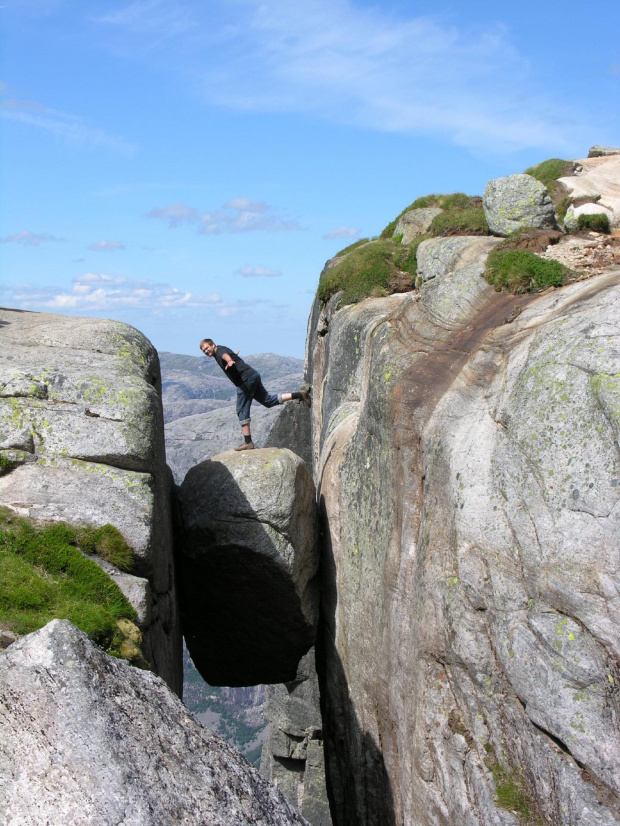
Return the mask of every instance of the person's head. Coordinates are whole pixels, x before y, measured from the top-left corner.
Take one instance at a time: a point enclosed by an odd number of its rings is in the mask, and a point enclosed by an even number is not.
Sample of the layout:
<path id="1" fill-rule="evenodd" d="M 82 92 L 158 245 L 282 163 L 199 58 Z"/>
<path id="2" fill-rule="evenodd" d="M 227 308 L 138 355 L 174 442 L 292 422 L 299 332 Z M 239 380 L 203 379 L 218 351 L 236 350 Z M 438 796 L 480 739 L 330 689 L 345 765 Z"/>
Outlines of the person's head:
<path id="1" fill-rule="evenodd" d="M 204 338 L 200 343 L 200 348 L 202 352 L 206 355 L 211 357 L 215 354 L 216 346 L 212 339 L 208 338 Z"/>

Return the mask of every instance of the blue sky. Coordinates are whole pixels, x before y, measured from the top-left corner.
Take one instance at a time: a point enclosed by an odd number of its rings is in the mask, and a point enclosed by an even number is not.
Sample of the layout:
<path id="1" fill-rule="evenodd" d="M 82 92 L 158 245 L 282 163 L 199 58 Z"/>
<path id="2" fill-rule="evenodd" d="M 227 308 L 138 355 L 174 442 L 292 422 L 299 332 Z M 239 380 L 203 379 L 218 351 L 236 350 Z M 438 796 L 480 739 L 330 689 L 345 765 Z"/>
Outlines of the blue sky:
<path id="1" fill-rule="evenodd" d="M 620 145 L 620 7 L 609 3 L 602 14 L 572 2 L 469 3 L 330 0 L 183 0 L 0 0 L 2 203 L 0 219 L 0 305 L 27 309 L 117 318 L 140 328 L 159 349 L 198 355 L 197 342 L 206 335 L 244 353 L 269 351 L 302 357 L 310 305 L 324 261 L 356 238 L 376 235 L 406 205 L 423 193 L 462 191 L 479 195 L 490 178 L 519 171 L 548 157 L 583 158 L 592 143 Z"/>

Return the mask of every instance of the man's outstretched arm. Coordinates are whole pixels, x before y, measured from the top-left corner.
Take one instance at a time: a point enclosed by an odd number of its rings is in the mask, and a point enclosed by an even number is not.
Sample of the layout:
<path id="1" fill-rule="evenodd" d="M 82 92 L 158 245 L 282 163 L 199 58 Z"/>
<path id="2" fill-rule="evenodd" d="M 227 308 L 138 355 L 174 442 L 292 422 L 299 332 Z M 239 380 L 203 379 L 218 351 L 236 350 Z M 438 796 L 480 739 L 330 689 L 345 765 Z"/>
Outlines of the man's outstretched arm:
<path id="1" fill-rule="evenodd" d="M 225 368 L 223 369 L 227 370 L 231 367 L 235 365 L 235 363 L 236 363 L 228 353 L 223 353 L 222 358 L 225 363 Z"/>

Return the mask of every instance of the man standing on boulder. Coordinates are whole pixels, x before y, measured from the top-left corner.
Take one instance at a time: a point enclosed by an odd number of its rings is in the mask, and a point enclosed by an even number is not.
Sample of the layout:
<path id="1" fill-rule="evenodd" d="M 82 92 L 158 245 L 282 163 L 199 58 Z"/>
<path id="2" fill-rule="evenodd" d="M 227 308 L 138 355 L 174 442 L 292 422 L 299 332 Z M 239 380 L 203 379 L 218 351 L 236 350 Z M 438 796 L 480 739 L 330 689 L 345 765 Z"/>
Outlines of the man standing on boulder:
<path id="1" fill-rule="evenodd" d="M 215 358 L 217 363 L 237 389 L 236 411 L 241 425 L 244 441 L 233 449 L 237 451 L 253 449 L 254 445 L 252 441 L 250 425 L 250 409 L 253 399 L 268 408 L 293 400 L 302 400 L 307 406 L 311 406 L 310 389 L 304 389 L 299 391 L 274 394 L 270 394 L 264 387 L 259 373 L 255 370 L 235 353 L 227 347 L 215 344 L 211 338 L 205 338 L 200 343 L 200 348 L 205 355 Z"/>

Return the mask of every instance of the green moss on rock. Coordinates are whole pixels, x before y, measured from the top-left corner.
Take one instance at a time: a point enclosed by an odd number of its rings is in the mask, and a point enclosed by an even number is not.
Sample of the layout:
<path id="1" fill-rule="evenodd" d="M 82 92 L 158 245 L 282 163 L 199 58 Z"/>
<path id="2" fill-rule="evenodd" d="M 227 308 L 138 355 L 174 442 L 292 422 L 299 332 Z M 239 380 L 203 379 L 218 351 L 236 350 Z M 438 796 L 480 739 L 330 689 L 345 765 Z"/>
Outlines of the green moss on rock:
<path id="1" fill-rule="evenodd" d="M 594 214 L 580 214 L 577 219 L 577 228 L 581 231 L 593 231 L 603 233 L 609 233 L 611 229 L 608 215 L 604 213 L 596 213 Z"/>
<path id="2" fill-rule="evenodd" d="M 572 273 L 568 268 L 556 261 L 544 259 L 528 250 L 516 249 L 495 249 L 488 256 L 485 274 L 486 281 L 493 286 L 496 291 L 506 290 L 514 293 L 539 292 L 552 286 L 556 287 L 564 285 Z"/>
<path id="3" fill-rule="evenodd" d="M 116 656 L 122 656 L 123 644 L 128 651 L 126 627 L 134 628 L 135 611 L 112 579 L 93 561 L 85 557 L 80 549 L 80 536 L 86 536 L 83 529 L 61 523 L 38 527 L 31 520 L 17 516 L 7 508 L 0 508 L 0 625 L 19 636 L 39 629 L 55 618 L 68 619 L 105 650 Z M 116 531 L 110 526 L 105 526 L 108 530 L 103 531 L 89 548 L 101 552 L 101 545 Z M 143 659 L 133 648 L 130 661 Z M 118 625 L 120 620 L 125 621 L 129 626 Z"/>
<path id="4" fill-rule="evenodd" d="M 324 303 L 339 290 L 343 292 L 340 305 L 354 303 L 370 296 L 381 297 L 399 291 L 413 289 L 417 266 L 417 250 L 420 242 L 430 236 L 419 236 L 413 244 L 407 245 L 396 244 L 391 240 L 378 239 L 358 246 L 353 246 L 341 261 L 325 272 L 318 286 L 318 297 Z"/>
<path id="5" fill-rule="evenodd" d="M 436 236 L 461 235 L 489 235 L 490 232 L 483 208 L 479 206 L 471 206 L 466 208 L 458 207 L 445 210 L 434 218 L 431 225 L 431 233 Z"/>
<path id="6" fill-rule="evenodd" d="M 432 235 L 455 234 L 490 234 L 481 207 L 481 199 L 476 196 L 469 196 L 461 192 L 448 194 L 432 194 L 419 197 L 402 211 L 385 227 L 380 236 L 381 239 L 392 239 L 398 221 L 405 213 L 415 209 L 423 209 L 431 207 L 437 207 L 443 210 L 449 217 L 444 218 L 444 222 L 437 225 L 437 229 L 433 228 Z M 466 212 L 470 213 L 474 210 L 480 210 L 481 216 L 477 213 L 458 217 L 460 213 Z M 468 231 L 475 226 L 479 231 Z M 486 228 L 483 232 L 482 227 Z"/>

